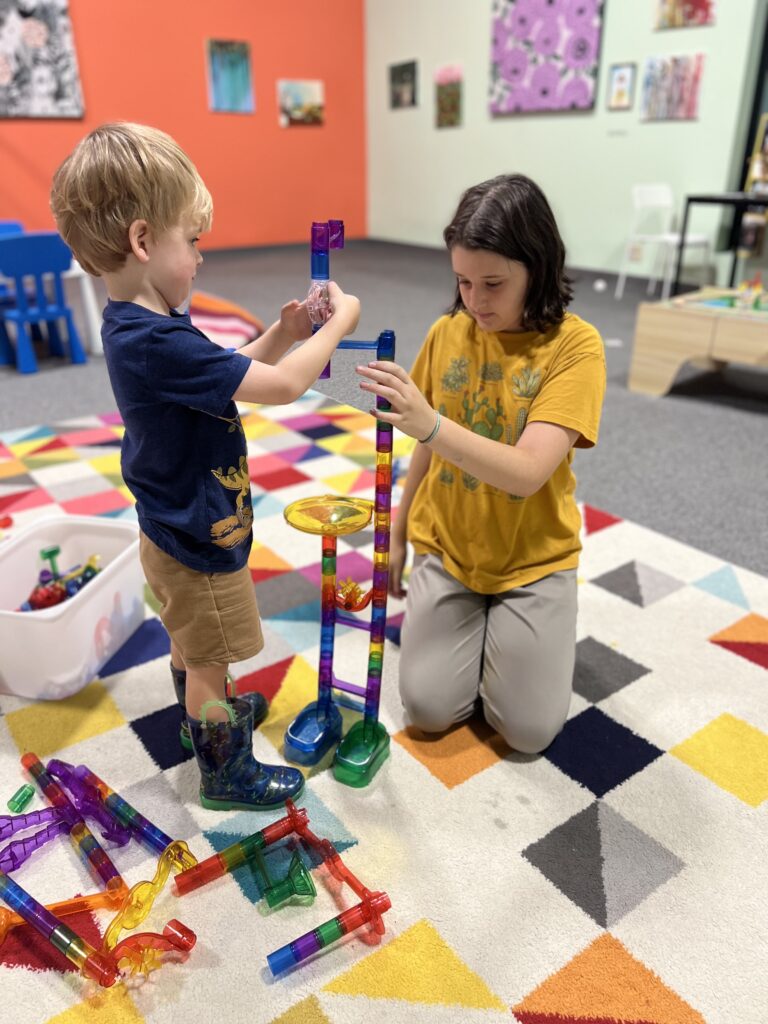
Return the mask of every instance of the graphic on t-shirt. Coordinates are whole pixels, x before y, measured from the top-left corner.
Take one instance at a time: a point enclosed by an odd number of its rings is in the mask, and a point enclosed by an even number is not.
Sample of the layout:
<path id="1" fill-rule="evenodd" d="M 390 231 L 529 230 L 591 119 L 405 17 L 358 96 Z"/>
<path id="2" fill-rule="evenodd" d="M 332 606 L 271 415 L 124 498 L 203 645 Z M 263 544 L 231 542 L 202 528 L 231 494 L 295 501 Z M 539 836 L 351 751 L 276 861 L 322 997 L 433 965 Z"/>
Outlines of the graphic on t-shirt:
<path id="1" fill-rule="evenodd" d="M 453 393 L 458 393 L 463 387 L 469 383 L 469 375 L 467 371 L 469 366 L 469 360 L 465 355 L 452 359 L 449 368 L 443 376 L 441 380 L 441 385 L 444 390 Z"/>
<path id="2" fill-rule="evenodd" d="M 218 520 L 211 525 L 210 530 L 213 543 L 224 548 L 232 548 L 245 540 L 251 530 L 253 515 L 250 499 L 250 480 L 246 456 L 240 456 L 238 468 L 230 467 L 226 474 L 221 467 L 210 471 L 225 488 L 238 491 L 235 514 Z"/>

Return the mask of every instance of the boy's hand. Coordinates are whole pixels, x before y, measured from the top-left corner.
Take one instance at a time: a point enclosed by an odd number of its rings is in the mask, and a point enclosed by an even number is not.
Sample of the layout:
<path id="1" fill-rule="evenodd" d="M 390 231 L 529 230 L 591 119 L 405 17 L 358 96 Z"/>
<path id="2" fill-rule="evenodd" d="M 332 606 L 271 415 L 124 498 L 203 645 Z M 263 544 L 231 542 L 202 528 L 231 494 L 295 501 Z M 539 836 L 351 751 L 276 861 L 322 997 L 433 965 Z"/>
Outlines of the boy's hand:
<path id="1" fill-rule="evenodd" d="M 327 284 L 332 311 L 332 319 L 341 325 L 344 335 L 351 333 L 357 326 L 360 315 L 360 303 L 357 297 L 344 293 L 335 282 L 331 281 Z"/>
<path id="2" fill-rule="evenodd" d="M 306 302 L 300 302 L 294 299 L 282 306 L 280 316 L 280 327 L 284 334 L 290 339 L 291 343 L 307 339 L 312 333 L 312 325 L 307 308 Z"/>

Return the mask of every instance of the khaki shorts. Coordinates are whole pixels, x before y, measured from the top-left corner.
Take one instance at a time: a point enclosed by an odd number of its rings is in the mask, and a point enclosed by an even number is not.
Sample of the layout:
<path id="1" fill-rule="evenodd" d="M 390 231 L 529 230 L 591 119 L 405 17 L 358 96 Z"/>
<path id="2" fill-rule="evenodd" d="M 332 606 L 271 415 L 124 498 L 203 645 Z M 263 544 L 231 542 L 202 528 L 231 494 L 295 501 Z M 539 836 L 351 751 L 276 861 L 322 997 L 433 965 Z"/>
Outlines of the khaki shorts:
<path id="1" fill-rule="evenodd" d="M 159 614 L 164 626 L 183 657 L 186 666 L 226 665 L 253 657 L 260 652 L 264 644 L 253 582 L 247 567 L 231 573 L 201 573 L 187 567 L 161 550 L 142 532 L 140 536 L 140 560 L 148 583 L 161 606 Z"/>

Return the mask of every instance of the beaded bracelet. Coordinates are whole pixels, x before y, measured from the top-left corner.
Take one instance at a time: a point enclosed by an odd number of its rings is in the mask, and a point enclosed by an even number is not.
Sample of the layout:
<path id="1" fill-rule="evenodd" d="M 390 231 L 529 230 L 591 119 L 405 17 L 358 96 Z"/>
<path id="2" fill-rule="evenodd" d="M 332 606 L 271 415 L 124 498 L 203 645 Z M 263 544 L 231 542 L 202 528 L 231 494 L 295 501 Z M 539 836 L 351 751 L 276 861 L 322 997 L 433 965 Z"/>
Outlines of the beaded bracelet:
<path id="1" fill-rule="evenodd" d="M 426 438 L 422 439 L 419 443 L 425 444 L 429 443 L 434 439 L 438 432 L 440 425 L 441 420 L 441 416 L 439 410 L 436 410 L 436 421 L 434 426 L 432 430 Z"/>

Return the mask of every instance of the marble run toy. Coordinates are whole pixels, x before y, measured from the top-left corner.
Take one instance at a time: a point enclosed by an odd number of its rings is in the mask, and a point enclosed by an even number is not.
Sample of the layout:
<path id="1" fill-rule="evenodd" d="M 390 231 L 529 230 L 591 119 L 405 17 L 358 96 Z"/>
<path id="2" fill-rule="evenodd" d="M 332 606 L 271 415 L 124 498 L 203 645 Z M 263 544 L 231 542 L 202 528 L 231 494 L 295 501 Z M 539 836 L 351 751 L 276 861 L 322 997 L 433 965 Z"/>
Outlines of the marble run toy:
<path id="1" fill-rule="evenodd" d="M 305 808 L 297 808 L 289 798 L 286 802 L 286 816 L 266 828 L 232 844 L 191 869 L 176 876 L 174 880 L 178 895 L 184 895 L 256 859 L 265 848 L 281 839 L 294 835 L 313 850 L 336 880 L 351 887 L 360 902 L 316 928 L 268 955 L 267 960 L 271 973 L 276 975 L 301 963 L 316 952 L 367 923 L 379 936 L 385 932 L 382 916 L 392 905 L 387 893 L 368 890 L 347 867 L 330 840 L 317 837 L 309 828 L 309 819 Z M 314 886 L 305 868 L 295 854 L 285 882 L 271 885 L 272 893 L 266 896 L 269 907 L 275 907 L 293 895 L 314 895 Z"/>
<path id="2" fill-rule="evenodd" d="M 382 915 L 391 908 L 391 902 L 386 892 L 368 890 L 344 863 L 330 840 L 317 838 L 306 823 L 298 826 L 296 830 L 299 837 L 319 854 L 328 870 L 335 879 L 350 886 L 359 899 L 359 903 L 266 956 L 271 974 L 276 975 L 300 964 L 320 950 L 368 923 L 377 935 L 383 935 L 385 931 Z"/>
<path id="3" fill-rule="evenodd" d="M 310 269 L 311 281 L 306 301 L 308 314 L 313 325 L 313 334 L 326 322 L 330 314 L 330 302 L 328 290 L 328 283 L 330 279 L 330 266 L 329 253 L 330 249 L 340 249 L 344 247 L 344 223 L 340 220 L 330 220 L 326 222 L 312 222 L 310 243 L 311 255 Z M 330 361 L 320 374 L 320 379 L 328 379 L 330 375 Z"/>
<path id="4" fill-rule="evenodd" d="M 0 870 L 0 898 L 59 951 L 85 975 L 98 982 L 103 987 L 110 987 L 118 980 L 119 970 L 113 959 L 105 957 L 9 877 Z"/>
<path id="5" fill-rule="evenodd" d="M 288 727 L 283 741 L 286 759 L 304 765 L 316 765 L 331 748 L 336 747 L 333 769 L 336 779 L 357 788 L 368 784 L 388 755 L 390 738 L 378 719 L 388 591 L 391 495 L 392 425 L 376 419 L 375 501 L 353 497 L 324 496 L 301 499 L 286 506 L 284 519 L 297 530 L 322 536 L 321 632 L 318 677 L 318 700 L 307 705 Z M 374 518 L 374 561 L 373 584 L 366 595 L 351 579 L 336 587 L 337 537 L 358 532 Z M 337 679 L 333 672 L 333 653 L 336 622 L 370 632 L 367 678 L 365 687 Z M 394 360 L 395 333 L 386 329 L 375 342 L 342 341 L 339 349 L 374 350 L 378 360 Z M 336 703 L 363 712 L 363 720 L 355 723 L 342 740 L 342 717 Z M 372 607 L 369 623 L 356 616 L 371 603 Z M 389 403 L 377 396 L 377 409 L 390 410 Z M 363 700 L 362 704 L 346 695 Z"/>
<path id="6" fill-rule="evenodd" d="M 297 809 L 291 800 L 286 800 L 286 816 L 240 841 L 235 842 L 193 867 L 182 872 L 175 877 L 174 881 L 178 895 L 183 895 L 235 870 L 252 859 L 257 851 L 261 850 L 296 831 L 308 821 L 307 812 L 303 809 Z"/>
<path id="7" fill-rule="evenodd" d="M 58 545 L 40 550 L 40 558 L 50 563 L 50 568 L 45 568 L 40 571 L 37 583 L 27 600 L 19 607 L 17 611 L 34 611 L 52 607 L 72 597 L 100 572 L 100 556 L 92 555 L 81 565 L 75 566 L 62 575 L 58 572 L 57 560 L 60 550 Z"/>

